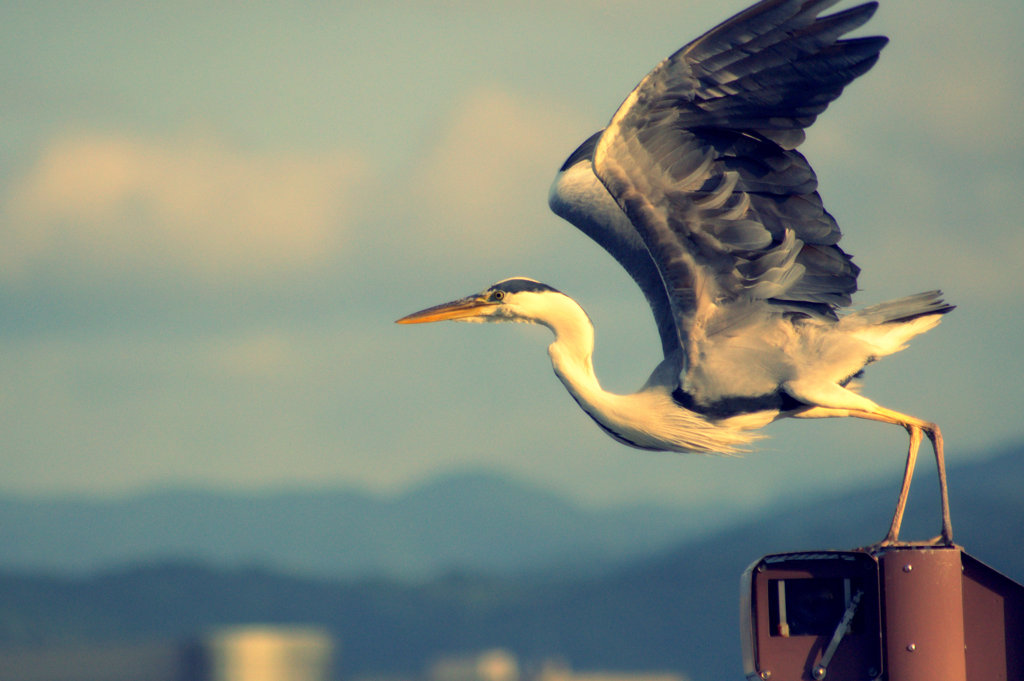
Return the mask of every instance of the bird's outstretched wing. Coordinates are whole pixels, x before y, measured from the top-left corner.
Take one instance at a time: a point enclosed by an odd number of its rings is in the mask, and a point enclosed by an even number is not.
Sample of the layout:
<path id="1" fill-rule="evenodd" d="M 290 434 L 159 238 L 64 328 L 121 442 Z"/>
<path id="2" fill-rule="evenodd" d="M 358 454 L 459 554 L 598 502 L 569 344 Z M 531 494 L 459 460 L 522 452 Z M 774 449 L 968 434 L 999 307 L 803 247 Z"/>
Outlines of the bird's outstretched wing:
<path id="1" fill-rule="evenodd" d="M 804 139 L 804 132 L 849 83 L 872 67 L 888 39 L 881 37 L 839 39 L 869 20 L 878 6 L 874 1 L 823 17 L 819 14 L 838 0 L 763 0 L 677 51 L 645 77 L 619 108 L 606 129 L 580 147 L 570 159 L 590 157 L 594 172 L 628 220 L 636 236 L 624 234 L 625 220 L 601 226 L 591 221 L 584 227 L 570 215 L 572 198 L 553 190 L 552 207 L 589 233 L 626 267 L 651 301 L 665 348 L 703 332 L 710 318 L 735 303 L 759 302 L 786 310 L 834 317 L 836 308 L 849 304 L 859 269 L 837 245 L 841 234 L 835 220 L 823 207 L 813 169 L 795 149 Z M 654 271 L 664 291 L 652 291 Z M 640 242 L 648 259 L 636 250 Z M 632 244 L 625 258 L 620 250 Z"/>

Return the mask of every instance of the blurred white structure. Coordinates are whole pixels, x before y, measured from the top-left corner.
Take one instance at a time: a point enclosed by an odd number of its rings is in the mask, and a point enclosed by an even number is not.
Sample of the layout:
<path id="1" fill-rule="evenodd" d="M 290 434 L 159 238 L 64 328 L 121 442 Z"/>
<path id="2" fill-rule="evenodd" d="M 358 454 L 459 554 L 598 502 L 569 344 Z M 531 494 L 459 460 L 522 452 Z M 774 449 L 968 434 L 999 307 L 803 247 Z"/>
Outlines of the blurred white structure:
<path id="1" fill-rule="evenodd" d="M 448 656 L 440 658 L 429 667 L 429 681 L 519 681 L 519 670 L 516 658 L 510 653 L 501 649 L 492 649 L 473 654 L 460 656 Z"/>
<path id="2" fill-rule="evenodd" d="M 218 629 L 204 640 L 207 659 L 209 681 L 327 681 L 330 677 L 333 654 L 332 639 L 320 629 L 309 628 L 260 625 Z"/>
<path id="3" fill-rule="evenodd" d="M 549 660 L 544 663 L 539 673 L 533 677 L 533 681 L 688 681 L 688 677 L 674 672 L 660 671 L 573 671 L 566 662 L 555 660 Z"/>
<path id="4" fill-rule="evenodd" d="M 428 667 L 427 681 L 522 681 L 618 681 L 688 681 L 688 677 L 679 673 L 664 671 L 574 671 L 565 660 L 553 658 L 544 661 L 539 670 L 522 675 L 515 655 L 503 649 L 497 648 L 470 654 L 441 657 Z"/>

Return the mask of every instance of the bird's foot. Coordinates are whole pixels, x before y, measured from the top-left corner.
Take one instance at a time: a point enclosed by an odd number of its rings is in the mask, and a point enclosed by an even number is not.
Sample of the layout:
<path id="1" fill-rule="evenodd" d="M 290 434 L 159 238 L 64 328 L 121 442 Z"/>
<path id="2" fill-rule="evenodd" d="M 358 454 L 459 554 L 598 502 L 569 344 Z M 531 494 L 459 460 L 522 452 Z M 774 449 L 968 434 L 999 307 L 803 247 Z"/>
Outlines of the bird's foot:
<path id="1" fill-rule="evenodd" d="M 898 539 L 891 534 L 886 536 L 883 540 L 871 545 L 860 547 L 856 550 L 872 553 L 891 548 L 930 547 L 955 547 L 952 537 L 944 533 L 927 540 L 919 541 L 912 540 L 908 541 Z"/>
<path id="2" fill-rule="evenodd" d="M 897 535 L 891 531 L 885 536 L 885 538 L 876 544 L 872 545 L 871 548 L 884 548 L 890 546 L 897 546 L 901 544 L 898 539 Z"/>
<path id="3" fill-rule="evenodd" d="M 936 539 L 936 544 L 940 543 L 946 546 L 954 546 L 952 527 L 948 511 L 948 502 L 944 502 L 946 505 L 946 509 L 943 516 L 940 535 Z"/>
<path id="4" fill-rule="evenodd" d="M 858 551 L 873 554 L 877 553 L 885 549 L 893 547 L 905 546 L 907 544 L 891 538 L 887 536 L 886 538 L 876 543 L 855 548 L 854 551 Z"/>

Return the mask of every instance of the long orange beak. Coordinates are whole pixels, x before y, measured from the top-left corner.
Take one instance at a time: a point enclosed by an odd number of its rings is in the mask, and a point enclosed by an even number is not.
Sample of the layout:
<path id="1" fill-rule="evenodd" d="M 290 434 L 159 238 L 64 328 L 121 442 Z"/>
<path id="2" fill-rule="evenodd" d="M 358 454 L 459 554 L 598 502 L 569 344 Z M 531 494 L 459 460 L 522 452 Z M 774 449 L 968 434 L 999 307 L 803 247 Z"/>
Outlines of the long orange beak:
<path id="1" fill-rule="evenodd" d="M 399 324 L 411 324 L 463 319 L 477 316 L 482 309 L 494 307 L 496 305 L 477 295 L 469 297 L 437 305 L 411 314 L 395 321 Z"/>

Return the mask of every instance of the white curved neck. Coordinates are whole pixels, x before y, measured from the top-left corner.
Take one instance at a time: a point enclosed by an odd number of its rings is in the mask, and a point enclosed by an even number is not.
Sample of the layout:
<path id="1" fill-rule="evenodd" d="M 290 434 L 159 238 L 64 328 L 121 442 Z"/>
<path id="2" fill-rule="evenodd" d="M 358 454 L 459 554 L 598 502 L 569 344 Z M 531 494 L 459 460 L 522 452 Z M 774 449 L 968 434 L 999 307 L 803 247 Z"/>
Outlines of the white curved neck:
<path id="1" fill-rule="evenodd" d="M 595 375 L 592 360 L 594 345 L 594 329 L 588 317 L 579 305 L 567 297 L 547 295 L 541 308 L 536 308 L 519 318 L 544 325 L 553 331 L 555 339 L 548 348 L 554 372 L 581 408 L 611 436 L 622 443 L 644 449 L 677 451 L 732 452 L 750 442 L 753 436 L 740 429 L 719 426 L 700 415 L 683 408 L 672 399 L 670 387 L 674 387 L 679 371 L 679 356 L 668 357 L 655 370 L 645 386 L 637 393 L 622 395 L 604 391 Z"/>
<path id="2" fill-rule="evenodd" d="M 595 374 L 592 361 L 594 346 L 594 328 L 588 316 L 576 302 L 565 296 L 557 296 L 549 301 L 549 309 L 535 321 L 550 328 L 555 335 L 555 339 L 548 349 L 554 372 L 581 406 L 594 404 L 604 393 Z"/>

